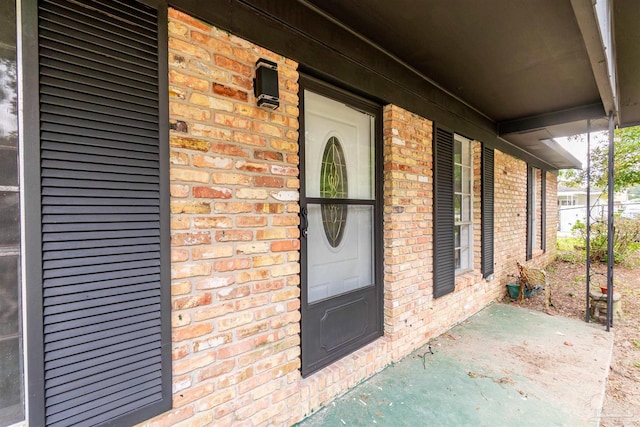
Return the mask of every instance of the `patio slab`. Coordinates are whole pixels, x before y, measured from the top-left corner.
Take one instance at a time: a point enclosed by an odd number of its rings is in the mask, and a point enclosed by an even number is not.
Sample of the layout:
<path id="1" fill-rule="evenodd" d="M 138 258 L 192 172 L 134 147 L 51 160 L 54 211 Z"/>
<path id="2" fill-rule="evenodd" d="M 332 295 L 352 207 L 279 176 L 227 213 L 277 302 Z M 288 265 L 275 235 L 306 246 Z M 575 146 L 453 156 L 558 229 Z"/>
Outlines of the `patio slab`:
<path id="1" fill-rule="evenodd" d="M 468 426 L 598 426 L 613 345 L 613 334 L 605 332 L 602 326 L 529 310 L 511 305 L 493 304 L 467 320 L 353 389 L 297 425 L 305 427 L 324 426 Z"/>

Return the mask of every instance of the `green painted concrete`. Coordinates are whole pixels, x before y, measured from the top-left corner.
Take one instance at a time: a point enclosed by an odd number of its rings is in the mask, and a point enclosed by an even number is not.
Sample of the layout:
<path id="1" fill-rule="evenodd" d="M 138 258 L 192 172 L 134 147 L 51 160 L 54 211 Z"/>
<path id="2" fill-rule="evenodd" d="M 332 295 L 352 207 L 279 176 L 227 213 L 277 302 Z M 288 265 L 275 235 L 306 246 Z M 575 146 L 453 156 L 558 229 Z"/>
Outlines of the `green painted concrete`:
<path id="1" fill-rule="evenodd" d="M 598 425 L 612 348 L 612 336 L 599 326 L 502 304 L 493 304 L 409 356 L 359 385 L 300 423 L 300 427 L 329 426 L 589 426 Z"/>

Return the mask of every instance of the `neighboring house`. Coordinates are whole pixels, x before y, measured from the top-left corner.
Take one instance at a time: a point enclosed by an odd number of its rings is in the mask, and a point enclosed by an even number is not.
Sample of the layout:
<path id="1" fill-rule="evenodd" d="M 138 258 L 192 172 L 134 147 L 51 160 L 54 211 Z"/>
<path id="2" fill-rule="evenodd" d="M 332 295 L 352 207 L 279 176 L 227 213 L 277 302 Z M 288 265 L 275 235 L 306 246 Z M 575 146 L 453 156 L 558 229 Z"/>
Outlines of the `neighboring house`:
<path id="1" fill-rule="evenodd" d="M 519 260 L 539 267 L 554 258 L 557 221 L 557 170 L 578 165 L 552 138 L 606 126 L 609 112 L 619 125 L 640 121 L 638 84 L 628 73 L 639 65 L 632 61 L 639 13 L 625 1 L 608 2 L 615 20 L 617 59 L 610 56 L 611 37 L 599 37 L 598 28 L 610 28 L 600 5 L 594 11 L 591 1 L 546 1 L 514 6 L 510 0 L 486 2 L 344 2 L 338 1 L 182 0 L 18 1 L 1 0 L 2 139 L 0 143 L 0 426 L 141 425 L 291 425 L 505 294 L 505 282 Z M 274 95 L 276 68 L 278 100 L 253 92 L 256 87 Z M 259 82 L 254 82 L 258 60 L 266 60 Z M 617 107 L 618 88 L 630 102 Z M 607 65 L 619 73 L 614 85 Z"/>
<path id="2" fill-rule="evenodd" d="M 571 232 L 575 224 L 579 222 L 586 223 L 587 209 L 587 189 L 566 187 L 559 185 L 557 194 L 558 204 L 558 230 L 566 234 Z M 590 188 L 590 203 L 591 209 L 589 210 L 592 221 L 607 219 L 607 196 L 605 192 L 600 189 Z M 626 190 L 614 193 L 614 211 L 617 212 L 623 210 L 628 201 L 628 192 Z"/>
<path id="3" fill-rule="evenodd" d="M 570 206 L 587 206 L 587 188 L 578 188 L 564 187 L 559 184 L 557 197 L 559 207 Z M 606 197 L 601 189 L 592 188 L 590 191 L 590 202 L 591 206 L 600 205 L 606 205 Z"/>

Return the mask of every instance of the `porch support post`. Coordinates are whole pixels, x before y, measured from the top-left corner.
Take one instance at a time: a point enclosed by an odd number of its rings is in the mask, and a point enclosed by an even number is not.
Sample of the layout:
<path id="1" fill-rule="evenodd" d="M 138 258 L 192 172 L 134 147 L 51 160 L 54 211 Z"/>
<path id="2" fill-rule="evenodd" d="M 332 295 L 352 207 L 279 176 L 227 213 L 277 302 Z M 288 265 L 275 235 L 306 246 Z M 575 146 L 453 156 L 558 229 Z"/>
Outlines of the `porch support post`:
<path id="1" fill-rule="evenodd" d="M 587 161 L 586 169 L 587 167 L 586 176 L 587 185 L 586 216 L 586 305 L 585 320 L 588 324 L 590 321 L 590 282 L 591 278 L 590 273 L 591 269 L 590 254 L 590 236 L 591 214 L 591 207 L 590 188 L 591 182 L 590 159 L 591 151 L 590 153 L 591 131 L 591 122 L 589 118 L 587 121 L 587 156 L 586 163 Z"/>
<path id="2" fill-rule="evenodd" d="M 607 248 L 608 252 L 607 281 L 607 310 L 606 329 L 608 332 L 613 324 L 613 296 L 614 292 L 613 285 L 613 275 L 614 253 L 613 247 L 614 225 L 614 147 L 614 119 L 613 112 L 609 112 L 609 138 L 608 161 L 608 180 L 607 184 L 609 193 L 608 202 L 608 231 Z"/>

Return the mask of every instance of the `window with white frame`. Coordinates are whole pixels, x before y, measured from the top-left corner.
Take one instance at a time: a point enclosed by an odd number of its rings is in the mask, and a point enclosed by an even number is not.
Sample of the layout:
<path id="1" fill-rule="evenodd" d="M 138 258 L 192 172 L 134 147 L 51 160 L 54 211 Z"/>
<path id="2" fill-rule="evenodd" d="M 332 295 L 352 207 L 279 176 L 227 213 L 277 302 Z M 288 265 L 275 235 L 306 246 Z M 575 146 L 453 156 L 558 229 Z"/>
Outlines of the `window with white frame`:
<path id="1" fill-rule="evenodd" d="M 456 274 L 473 269 L 473 216 L 472 212 L 473 206 L 473 154 L 471 141 L 459 135 L 455 135 L 454 140 L 454 231 L 455 235 L 454 241 L 455 247 L 455 268 Z"/>

